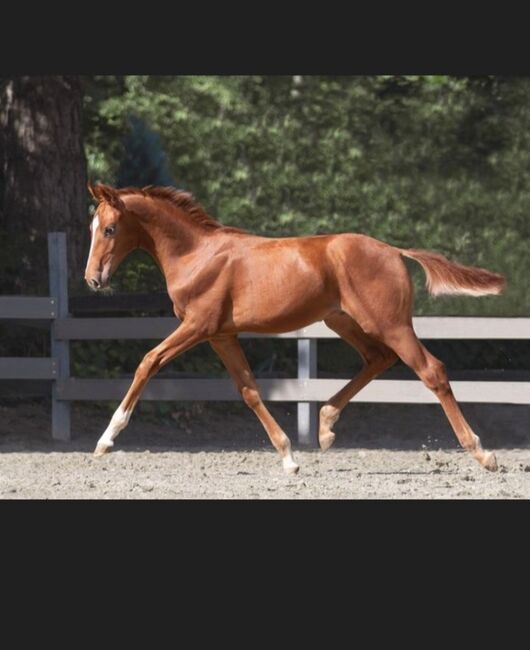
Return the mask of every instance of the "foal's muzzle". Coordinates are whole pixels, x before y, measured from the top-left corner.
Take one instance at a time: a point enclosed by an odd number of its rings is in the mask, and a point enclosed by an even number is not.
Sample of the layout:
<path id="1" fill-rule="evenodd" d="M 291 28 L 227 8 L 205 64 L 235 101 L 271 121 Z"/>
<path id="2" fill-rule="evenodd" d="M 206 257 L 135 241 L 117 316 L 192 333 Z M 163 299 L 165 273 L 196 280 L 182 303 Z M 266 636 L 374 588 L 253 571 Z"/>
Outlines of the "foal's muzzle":
<path id="1" fill-rule="evenodd" d="M 89 278 L 88 280 L 87 278 L 87 283 L 91 289 L 96 290 L 100 289 L 101 287 L 101 281 L 96 278 Z"/>
<path id="2" fill-rule="evenodd" d="M 110 277 L 103 278 L 102 274 L 97 274 L 90 276 L 85 276 L 85 279 L 88 285 L 92 290 L 96 291 L 104 289 L 108 286 Z"/>

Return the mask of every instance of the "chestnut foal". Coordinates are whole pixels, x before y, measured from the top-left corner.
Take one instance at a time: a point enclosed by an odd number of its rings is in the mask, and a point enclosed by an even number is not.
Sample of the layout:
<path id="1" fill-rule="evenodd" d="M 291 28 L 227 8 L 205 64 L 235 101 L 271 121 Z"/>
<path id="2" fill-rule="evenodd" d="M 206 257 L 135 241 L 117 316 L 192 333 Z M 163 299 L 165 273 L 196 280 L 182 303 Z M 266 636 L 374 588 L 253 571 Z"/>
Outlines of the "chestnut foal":
<path id="1" fill-rule="evenodd" d="M 199 343 L 207 340 L 223 362 L 237 386 L 245 403 L 255 412 L 280 455 L 286 473 L 296 473 L 299 469 L 293 458 L 290 440 L 263 404 L 256 382 L 237 338 L 238 332 L 275 333 L 292 331 L 322 320 L 360 353 L 364 363 L 362 371 L 326 403 L 320 411 L 319 445 L 326 451 L 336 438 L 332 428 L 346 404 L 370 381 L 401 358 L 437 396 L 461 445 L 488 471 L 498 468 L 494 454 L 483 449 L 479 439 L 466 421 L 454 397 L 443 364 L 430 354 L 416 336 L 412 324 L 413 287 L 402 257 L 414 258 L 424 269 L 430 294 L 467 294 L 475 296 L 501 293 L 505 278 L 487 270 L 454 264 L 435 252 L 399 249 L 359 233 L 286 238 L 264 238 L 218 224 L 189 194 L 170 188 L 156 187 L 117 189 L 102 184 L 88 187 L 99 204 L 91 224 L 91 245 L 84 277 L 94 291 L 105 287 L 121 262 L 133 249 L 143 248 L 155 259 L 166 279 L 168 293 L 181 324 L 171 335 L 145 355 L 136 372 L 131 386 L 98 443 L 94 455 L 101 456 L 113 446 L 115 438 L 126 425 L 146 383 L 165 363 Z"/>

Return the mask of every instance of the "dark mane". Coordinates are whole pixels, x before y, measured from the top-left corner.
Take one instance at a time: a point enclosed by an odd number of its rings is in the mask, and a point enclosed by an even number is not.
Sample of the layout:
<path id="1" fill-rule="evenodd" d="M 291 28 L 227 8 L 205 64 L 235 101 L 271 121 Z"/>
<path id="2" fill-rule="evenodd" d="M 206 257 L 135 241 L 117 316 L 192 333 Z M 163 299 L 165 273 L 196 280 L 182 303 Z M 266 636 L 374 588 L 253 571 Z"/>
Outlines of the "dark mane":
<path id="1" fill-rule="evenodd" d="M 117 190 L 119 195 L 132 194 L 141 196 L 161 199 L 169 202 L 189 215 L 195 223 L 207 229 L 213 230 L 218 229 L 229 232 L 245 232 L 238 228 L 226 226 L 220 223 L 210 216 L 199 202 L 197 202 L 191 193 L 171 187 L 153 186 L 151 185 L 141 188 L 130 187 Z"/>

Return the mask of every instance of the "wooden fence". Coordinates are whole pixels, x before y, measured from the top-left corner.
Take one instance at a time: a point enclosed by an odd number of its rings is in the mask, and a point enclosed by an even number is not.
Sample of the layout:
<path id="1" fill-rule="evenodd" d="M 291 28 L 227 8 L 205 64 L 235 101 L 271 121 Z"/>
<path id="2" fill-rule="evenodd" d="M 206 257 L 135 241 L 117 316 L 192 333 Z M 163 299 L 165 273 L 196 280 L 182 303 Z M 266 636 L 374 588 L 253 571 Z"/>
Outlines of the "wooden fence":
<path id="1" fill-rule="evenodd" d="M 52 437 L 64 441 L 70 439 L 70 405 L 73 400 L 120 400 L 130 385 L 130 379 L 83 379 L 70 376 L 69 345 L 70 340 L 137 339 L 163 339 L 178 326 L 178 319 L 170 317 L 71 318 L 68 309 L 66 239 L 64 233 L 50 233 L 48 237 L 50 284 L 50 297 L 0 297 L 0 319 L 43 320 L 51 324 L 51 358 L 0 358 L 0 379 L 20 380 L 27 379 L 48 379 L 52 386 Z M 298 403 L 298 439 L 301 444 L 316 445 L 317 419 L 317 402 L 323 402 L 345 385 L 347 380 L 317 379 L 317 340 L 338 337 L 321 322 L 305 328 L 279 335 L 243 334 L 241 338 L 279 338 L 298 339 L 298 377 L 294 379 L 258 379 L 264 400 Z M 421 339 L 530 339 L 530 318 L 419 317 L 414 319 L 414 326 Z M 189 400 L 216 401 L 230 401 L 241 399 L 230 379 L 171 379 L 155 378 L 149 382 L 141 398 L 147 400 L 184 401 Z M 530 381 L 478 381 L 451 381 L 455 396 L 460 402 L 530 404 Z M 358 402 L 436 403 L 436 397 L 418 380 L 374 380 L 353 398 Z"/>

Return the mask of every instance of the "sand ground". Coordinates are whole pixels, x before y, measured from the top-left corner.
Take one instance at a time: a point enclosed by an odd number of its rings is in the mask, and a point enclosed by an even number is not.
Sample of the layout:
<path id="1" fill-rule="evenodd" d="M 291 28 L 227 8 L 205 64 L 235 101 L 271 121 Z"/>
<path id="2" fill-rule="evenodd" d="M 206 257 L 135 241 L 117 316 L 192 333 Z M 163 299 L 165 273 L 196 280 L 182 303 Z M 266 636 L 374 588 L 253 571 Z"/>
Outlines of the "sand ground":
<path id="1" fill-rule="evenodd" d="M 482 438 L 485 447 L 495 450 L 500 470 L 494 474 L 484 471 L 466 452 L 460 450 L 438 407 L 355 405 L 348 408 L 337 428 L 338 444 L 326 453 L 294 446 L 296 459 L 301 468 L 297 476 L 284 476 L 279 458 L 251 413 L 238 406 L 195 407 L 179 408 L 161 420 L 140 412 L 118 439 L 113 451 L 101 459 L 94 459 L 91 452 L 108 419 L 107 412 L 84 405 L 74 408 L 71 443 L 52 441 L 49 432 L 49 414 L 44 404 L 0 404 L 0 498 L 7 499 L 448 499 L 530 499 L 530 450 L 529 409 L 525 407 L 466 407 L 468 418 Z M 295 411 L 290 405 L 273 405 L 274 414 L 293 438 L 296 425 Z"/>

